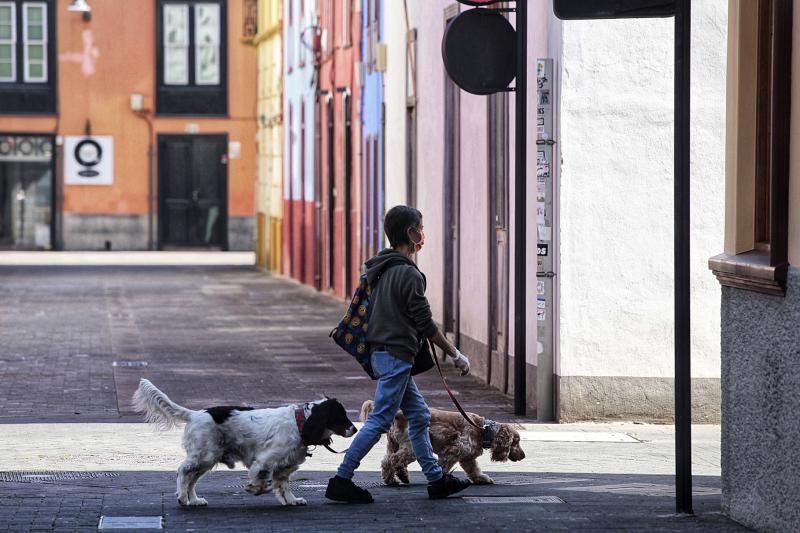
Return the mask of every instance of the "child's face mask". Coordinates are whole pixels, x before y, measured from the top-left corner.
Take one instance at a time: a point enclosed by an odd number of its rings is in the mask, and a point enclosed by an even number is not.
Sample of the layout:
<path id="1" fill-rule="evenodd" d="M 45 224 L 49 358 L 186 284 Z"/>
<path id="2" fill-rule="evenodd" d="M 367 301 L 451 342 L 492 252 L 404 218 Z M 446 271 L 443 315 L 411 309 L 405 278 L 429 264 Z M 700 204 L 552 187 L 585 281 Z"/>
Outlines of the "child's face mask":
<path id="1" fill-rule="evenodd" d="M 418 228 L 414 227 L 409 229 L 409 235 L 411 242 L 414 246 L 415 252 L 419 252 L 422 248 L 424 246 L 425 238 L 424 230 L 422 228 Z M 415 233 L 420 239 L 415 238 Z"/>

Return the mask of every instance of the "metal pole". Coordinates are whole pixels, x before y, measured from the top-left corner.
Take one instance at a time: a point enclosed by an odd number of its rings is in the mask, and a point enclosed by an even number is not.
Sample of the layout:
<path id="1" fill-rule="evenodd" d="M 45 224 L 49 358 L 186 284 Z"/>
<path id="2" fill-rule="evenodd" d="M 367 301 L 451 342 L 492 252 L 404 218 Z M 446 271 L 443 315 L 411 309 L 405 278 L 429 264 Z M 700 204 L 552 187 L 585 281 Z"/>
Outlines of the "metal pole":
<path id="1" fill-rule="evenodd" d="M 527 53 L 527 0 L 518 0 L 516 15 L 517 53 L 515 93 L 515 239 L 514 247 L 515 253 L 515 302 L 514 325 L 515 329 L 514 342 L 514 379 L 515 415 L 522 416 L 526 415 L 526 263 L 526 141 Z"/>
<path id="2" fill-rule="evenodd" d="M 154 148 L 152 139 L 152 135 L 151 133 L 148 148 L 148 228 L 148 250 L 154 250 L 154 168 Z"/>
<path id="3" fill-rule="evenodd" d="M 679 513 L 692 513 L 691 444 L 691 379 L 690 364 L 691 356 L 690 333 L 690 121 L 690 0 L 677 0 L 675 15 L 675 130 L 674 163 L 675 167 L 674 190 L 674 230 L 675 292 L 674 296 L 675 328 L 675 435 L 676 457 L 676 506 Z"/>

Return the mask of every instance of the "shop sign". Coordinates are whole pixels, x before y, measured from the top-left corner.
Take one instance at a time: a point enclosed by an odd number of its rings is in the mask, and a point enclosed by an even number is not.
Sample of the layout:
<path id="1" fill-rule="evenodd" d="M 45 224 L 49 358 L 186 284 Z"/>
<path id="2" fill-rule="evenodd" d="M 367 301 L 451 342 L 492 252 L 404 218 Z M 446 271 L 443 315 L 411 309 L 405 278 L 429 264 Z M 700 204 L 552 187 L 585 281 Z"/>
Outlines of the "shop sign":
<path id="1" fill-rule="evenodd" d="M 43 162 L 48 163 L 52 160 L 53 148 L 51 137 L 33 136 L 0 135 L 0 162 Z"/>
<path id="2" fill-rule="evenodd" d="M 64 183 L 70 185 L 113 185 L 113 136 L 66 136 L 64 144 Z"/>

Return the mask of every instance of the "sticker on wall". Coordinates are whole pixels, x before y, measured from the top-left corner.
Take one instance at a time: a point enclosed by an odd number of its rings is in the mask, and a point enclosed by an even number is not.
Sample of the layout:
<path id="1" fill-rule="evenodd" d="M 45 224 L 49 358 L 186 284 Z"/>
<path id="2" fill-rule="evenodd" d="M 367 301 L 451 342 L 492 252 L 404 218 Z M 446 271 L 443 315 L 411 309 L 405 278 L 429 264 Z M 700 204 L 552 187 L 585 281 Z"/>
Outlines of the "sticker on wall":
<path id="1" fill-rule="evenodd" d="M 228 148 L 228 155 L 229 159 L 236 159 L 240 158 L 241 154 L 241 142 L 237 141 L 229 141 Z"/>
<path id="2" fill-rule="evenodd" d="M 546 319 L 546 309 L 542 308 L 537 308 L 537 320 L 540 321 L 545 321 Z"/>
<path id="3" fill-rule="evenodd" d="M 550 166 L 548 162 L 544 161 L 538 161 L 537 164 L 537 178 L 542 177 L 549 177 L 550 173 Z"/>
<path id="4" fill-rule="evenodd" d="M 542 354 L 544 351 L 544 346 L 542 342 L 537 341 L 537 354 Z"/>
<path id="5" fill-rule="evenodd" d="M 552 229 L 550 226 L 542 225 L 538 225 L 537 229 L 538 233 L 538 237 L 540 241 L 544 241 L 549 242 L 552 236 Z"/>
<path id="6" fill-rule="evenodd" d="M 546 211 L 544 202 L 536 202 L 536 208 L 537 224 L 544 225 L 545 221 Z"/>
<path id="7" fill-rule="evenodd" d="M 545 75 L 545 61 L 541 60 L 537 60 L 537 68 L 536 72 L 537 74 L 537 78 L 543 78 Z"/>
<path id="8" fill-rule="evenodd" d="M 548 244 L 540 243 L 538 244 L 537 245 L 537 256 L 547 256 L 548 254 Z"/>
<path id="9" fill-rule="evenodd" d="M 544 201 L 546 198 L 546 185 L 543 183 L 537 183 L 537 190 L 536 188 L 537 196 L 537 201 Z"/>
<path id="10" fill-rule="evenodd" d="M 64 183 L 70 185 L 113 185 L 113 136 L 66 136 L 64 147 Z"/>
<path id="11" fill-rule="evenodd" d="M 549 92 L 541 91 L 538 95 L 538 105 L 542 106 L 545 105 L 549 105 L 550 103 L 550 97 Z"/>
<path id="12" fill-rule="evenodd" d="M 546 295 L 545 294 L 545 282 L 543 281 L 537 281 L 537 295 L 542 296 Z"/>

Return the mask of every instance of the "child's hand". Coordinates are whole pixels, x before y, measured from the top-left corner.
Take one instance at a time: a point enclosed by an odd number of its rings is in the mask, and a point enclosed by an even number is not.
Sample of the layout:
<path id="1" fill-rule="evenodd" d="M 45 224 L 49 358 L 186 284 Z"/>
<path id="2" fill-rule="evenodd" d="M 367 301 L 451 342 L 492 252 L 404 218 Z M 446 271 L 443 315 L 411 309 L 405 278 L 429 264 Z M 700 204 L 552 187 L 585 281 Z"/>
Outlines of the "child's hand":
<path id="1" fill-rule="evenodd" d="M 456 356 L 453 360 L 454 365 L 461 371 L 461 375 L 463 376 L 468 374 L 470 370 L 470 363 L 468 358 L 458 350 L 456 350 Z"/>

